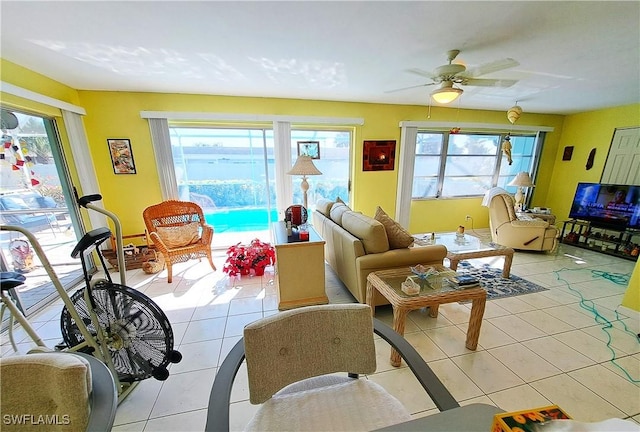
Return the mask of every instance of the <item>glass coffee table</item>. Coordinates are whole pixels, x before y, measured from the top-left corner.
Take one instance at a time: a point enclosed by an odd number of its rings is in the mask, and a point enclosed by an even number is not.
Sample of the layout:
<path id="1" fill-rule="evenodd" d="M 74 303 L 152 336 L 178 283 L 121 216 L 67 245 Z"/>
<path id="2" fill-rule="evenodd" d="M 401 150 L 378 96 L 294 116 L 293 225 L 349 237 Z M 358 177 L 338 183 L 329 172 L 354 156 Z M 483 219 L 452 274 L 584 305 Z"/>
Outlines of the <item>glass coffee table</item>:
<path id="1" fill-rule="evenodd" d="M 504 263 L 502 275 L 505 278 L 509 278 L 514 251 L 512 248 L 504 246 L 491 242 L 484 242 L 480 238 L 467 234 L 460 236 L 454 232 L 449 233 L 435 233 L 435 240 L 431 240 L 431 234 L 422 234 L 414 235 L 415 243 L 416 247 L 434 244 L 444 245 L 447 249 L 447 257 L 450 262 L 450 268 L 456 271 L 459 261 L 463 260 L 496 256 L 504 256 Z"/>
<path id="2" fill-rule="evenodd" d="M 430 317 L 437 317 L 439 304 L 472 300 L 472 305 L 465 346 L 471 350 L 476 350 L 486 302 L 486 291 L 479 286 L 465 289 L 460 289 L 449 283 L 440 281 L 432 285 L 437 287 L 433 288 L 424 284 L 418 295 L 407 295 L 402 291 L 401 286 L 408 276 L 414 275 L 409 268 L 371 272 L 368 276 L 367 280 L 366 303 L 372 308 L 372 314 L 375 314 L 375 290 L 385 297 L 393 307 L 393 328 L 399 335 L 404 335 L 406 317 L 410 311 L 426 307 L 430 308 L 429 313 Z M 397 367 L 401 365 L 401 357 L 396 350 L 392 349 L 390 361 L 393 366 Z M 452 272 L 447 268 L 441 265 L 434 265 L 436 270 L 450 276 Z"/>

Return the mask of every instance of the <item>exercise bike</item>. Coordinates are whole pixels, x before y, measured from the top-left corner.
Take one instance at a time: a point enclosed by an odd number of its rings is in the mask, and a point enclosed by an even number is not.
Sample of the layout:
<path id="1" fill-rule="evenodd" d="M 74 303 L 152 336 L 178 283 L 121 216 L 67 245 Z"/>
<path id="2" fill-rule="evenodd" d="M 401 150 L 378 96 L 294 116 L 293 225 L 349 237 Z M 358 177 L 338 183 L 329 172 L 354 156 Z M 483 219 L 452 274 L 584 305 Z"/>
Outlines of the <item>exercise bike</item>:
<path id="1" fill-rule="evenodd" d="M 100 194 L 77 198 L 79 206 L 103 213 L 112 219 L 115 225 L 121 284 L 113 282 L 100 249 L 101 245 L 113 235 L 107 227 L 94 229 L 83 236 L 72 251 L 71 257 L 81 259 L 85 285 L 70 296 L 61 284 L 39 243 L 32 233 L 21 227 L 5 225 L 0 230 L 21 232 L 28 239 L 64 303 L 60 321 L 64 345 L 57 348 L 67 351 L 79 351 L 91 354 L 105 363 L 114 377 L 120 400 L 124 398 L 137 382 L 151 377 L 163 381 L 169 377 L 168 363 L 178 363 L 182 358 L 181 353 L 173 348 L 174 342 L 172 328 L 164 312 L 146 295 L 125 285 L 126 269 L 122 252 L 122 237 L 120 223 L 116 215 L 90 203 L 101 199 Z M 1 292 L 2 308 L 0 319 L 6 308 L 10 310 L 9 336 L 13 347 L 17 350 L 12 334 L 13 319 L 19 322 L 40 350 L 48 349 L 26 318 L 4 292 L 22 284 L 26 278 L 19 273 L 8 272 L 2 274 Z M 92 280 L 87 263 L 88 256 L 94 251 L 104 271 L 104 278 Z"/>

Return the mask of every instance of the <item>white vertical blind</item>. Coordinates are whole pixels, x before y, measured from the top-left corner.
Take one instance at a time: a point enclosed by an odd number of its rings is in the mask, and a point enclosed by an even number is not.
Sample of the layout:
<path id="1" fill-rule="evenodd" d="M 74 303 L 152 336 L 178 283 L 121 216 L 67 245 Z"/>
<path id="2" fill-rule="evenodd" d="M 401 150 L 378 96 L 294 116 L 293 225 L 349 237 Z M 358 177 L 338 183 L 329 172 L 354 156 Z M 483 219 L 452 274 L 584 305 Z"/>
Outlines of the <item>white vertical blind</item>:
<path id="1" fill-rule="evenodd" d="M 402 126 L 401 130 L 399 172 L 399 177 L 397 189 L 396 208 L 396 221 L 408 230 L 410 219 L 410 212 L 414 169 L 415 151 L 418 127 L 413 126 Z"/>
<path id="2" fill-rule="evenodd" d="M 95 194 L 100 193 L 98 182 L 91 156 L 89 150 L 88 142 L 82 118 L 79 114 L 62 109 L 61 112 L 67 131 L 73 158 L 75 162 L 81 189 L 83 195 Z M 106 216 L 91 210 L 88 214 L 93 229 L 100 227 L 108 226 Z M 104 207 L 101 201 L 92 204 L 100 207 Z"/>
<path id="3" fill-rule="evenodd" d="M 148 118 L 152 142 L 159 179 L 163 200 L 175 199 L 179 199 L 176 176 L 174 166 L 169 133 L 168 120 L 165 118 Z"/>
<path id="4" fill-rule="evenodd" d="M 276 177 L 276 186 L 277 208 L 279 215 L 283 216 L 286 208 L 291 205 L 293 201 L 292 184 L 292 177 L 286 174 L 292 165 L 291 154 L 291 123 L 283 121 L 273 121 L 274 141 L 274 153 Z"/>

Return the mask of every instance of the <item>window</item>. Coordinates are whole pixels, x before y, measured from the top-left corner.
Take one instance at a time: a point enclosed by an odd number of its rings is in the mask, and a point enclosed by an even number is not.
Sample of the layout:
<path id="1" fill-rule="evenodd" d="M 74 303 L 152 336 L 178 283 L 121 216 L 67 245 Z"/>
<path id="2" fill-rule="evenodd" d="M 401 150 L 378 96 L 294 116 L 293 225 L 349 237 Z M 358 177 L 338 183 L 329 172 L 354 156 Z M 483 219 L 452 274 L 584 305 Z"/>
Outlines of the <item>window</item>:
<path id="1" fill-rule="evenodd" d="M 496 186 L 516 190 L 506 185 L 519 171 L 531 172 L 534 166 L 538 140 L 536 134 L 511 136 L 513 164 L 509 165 L 501 152 L 502 143 L 507 135 L 502 133 L 483 133 L 455 134 L 447 132 L 418 131 L 416 137 L 412 199 L 476 196 L 482 195 L 490 188 Z"/>
<path id="2" fill-rule="evenodd" d="M 321 171 L 323 175 L 309 177 L 307 181 L 311 184 L 308 197 L 309 206 L 315 209 L 315 202 L 320 198 L 334 200 L 338 197 L 349 203 L 349 182 L 350 174 L 349 170 L 351 134 L 350 130 L 312 130 L 292 129 L 291 134 L 291 160 L 295 161 L 297 157 L 297 141 L 319 141 L 320 158 L 313 160 L 314 165 Z M 295 202 L 302 202 L 302 193 L 299 186 L 300 180 L 295 177 L 293 192 Z"/>

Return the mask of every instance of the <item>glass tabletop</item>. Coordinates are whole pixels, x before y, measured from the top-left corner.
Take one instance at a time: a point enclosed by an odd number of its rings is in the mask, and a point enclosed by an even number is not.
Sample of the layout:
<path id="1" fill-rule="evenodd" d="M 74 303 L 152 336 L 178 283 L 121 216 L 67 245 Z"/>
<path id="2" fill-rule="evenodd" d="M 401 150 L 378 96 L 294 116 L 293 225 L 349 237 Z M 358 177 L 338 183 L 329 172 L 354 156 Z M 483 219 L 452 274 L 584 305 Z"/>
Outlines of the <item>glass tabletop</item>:
<path id="1" fill-rule="evenodd" d="M 457 291 L 461 289 L 454 283 L 449 280 L 456 276 L 456 272 L 448 269 L 438 269 L 438 274 L 428 276 L 424 278 L 419 277 L 409 269 L 391 270 L 379 271 L 375 272 L 376 276 L 386 285 L 397 293 L 401 297 L 411 298 L 433 294 L 440 294 L 448 292 Z M 402 284 L 407 281 L 407 277 L 411 277 L 412 281 L 419 285 L 419 293 L 413 294 L 407 294 L 402 289 Z"/>
<path id="2" fill-rule="evenodd" d="M 416 244 L 420 246 L 435 244 L 444 245 L 448 251 L 453 253 L 502 249 L 506 249 L 504 246 L 491 242 L 484 242 L 479 238 L 468 234 L 460 235 L 454 232 L 449 233 L 435 233 L 435 240 L 431 240 L 431 234 L 419 234 L 414 236 Z"/>

